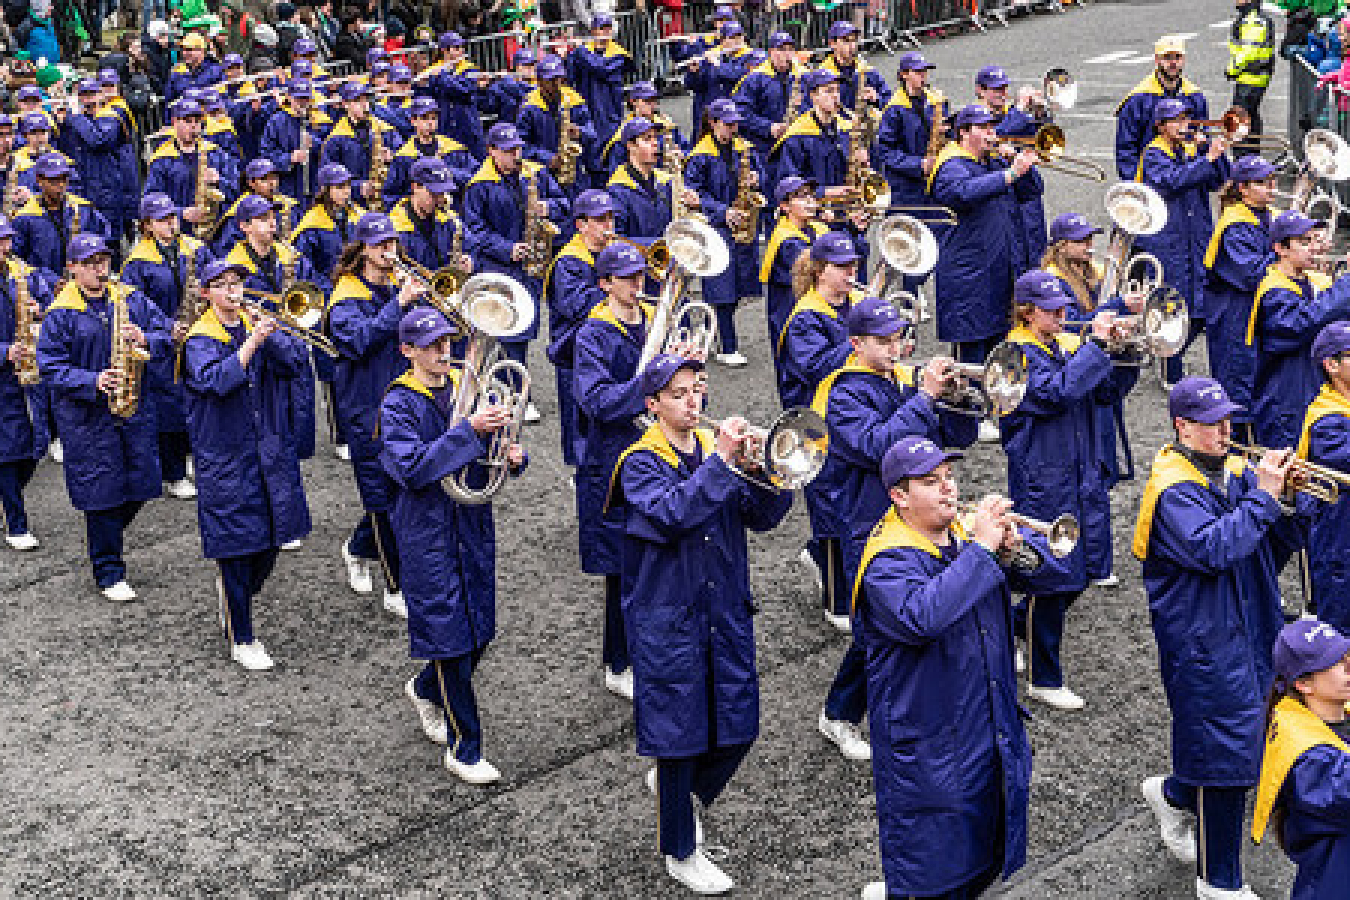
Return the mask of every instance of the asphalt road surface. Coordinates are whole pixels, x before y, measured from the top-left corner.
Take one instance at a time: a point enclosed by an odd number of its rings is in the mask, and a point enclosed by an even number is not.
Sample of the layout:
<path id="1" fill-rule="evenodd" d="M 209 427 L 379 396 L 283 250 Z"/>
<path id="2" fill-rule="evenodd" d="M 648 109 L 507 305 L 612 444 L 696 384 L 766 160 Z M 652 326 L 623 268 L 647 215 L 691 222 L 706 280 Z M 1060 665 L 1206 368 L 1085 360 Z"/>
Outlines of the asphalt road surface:
<path id="1" fill-rule="evenodd" d="M 526 431 L 533 465 L 497 502 L 499 634 L 476 678 L 488 756 L 505 774 L 497 786 L 469 787 L 447 773 L 400 690 L 412 672 L 404 623 L 348 589 L 337 549 L 359 514 L 350 471 L 324 444 L 305 470 L 315 529 L 303 550 L 283 556 L 256 609 L 257 632 L 279 663 L 271 673 L 246 673 L 229 660 L 191 503 L 165 500 L 147 505 L 128 535 L 130 578 L 143 600 L 113 606 L 95 593 L 85 560 L 82 521 L 68 504 L 58 465 L 46 461 L 28 492 L 40 553 L 0 552 L 0 846 L 0 896 L 229 895 L 655 898 L 685 896 L 665 875 L 656 846 L 656 808 L 641 779 L 648 765 L 635 755 L 630 709 L 601 686 L 601 585 L 579 573 L 571 492 L 558 453 L 553 381 L 538 346 L 533 357 L 545 422 Z M 1138 569 L 1127 548 L 1141 481 L 1118 487 L 1114 501 L 1120 588 L 1085 593 L 1070 615 L 1064 649 L 1068 683 L 1089 701 L 1081 714 L 1033 708 L 1035 759 L 1028 866 L 1005 890 L 1014 897 L 1193 897 L 1193 874 L 1164 855 L 1138 789 L 1141 778 L 1168 768 L 1168 723 Z M 846 641 L 825 623 L 797 554 L 808 534 L 801 503 L 777 532 L 750 540 L 763 690 L 762 737 L 705 825 L 742 897 L 847 898 L 880 874 L 869 767 L 844 760 L 815 730 L 815 718 Z M 1001 63 L 1020 85 L 1064 65 L 1080 79 L 1080 104 L 1061 118 L 1073 152 L 1110 165 L 1114 105 L 1148 70 L 1152 41 L 1163 32 L 1193 32 L 1187 73 L 1207 89 L 1213 111 L 1227 107 L 1222 25 L 1232 8 L 1220 0 L 1101 3 L 927 44 L 939 86 L 958 103 L 972 96 L 973 75 L 982 64 Z M 739 312 L 747 369 L 711 371 L 712 411 L 767 422 L 776 408 L 762 308 L 755 302 Z M 1130 397 L 1127 413 L 1135 458 L 1144 469 L 1164 437 L 1163 393 L 1149 373 Z M 1103 225 L 1102 186 L 1050 173 L 1046 212 L 1083 211 Z M 1249 883 L 1265 897 L 1286 893 L 1293 869 L 1269 846 L 1246 852 Z M 974 495 L 1005 484 L 1002 450 L 981 444 L 961 467 L 964 491 Z M 1266 120 L 1276 129 L 1285 121 L 1283 64 L 1266 100 Z M 1204 370 L 1202 343 L 1191 353 L 1191 371 Z M 919 356 L 938 351 L 928 325 Z M 687 120 L 687 100 L 666 103 Z M 872 57 L 892 77 L 894 61 Z"/>

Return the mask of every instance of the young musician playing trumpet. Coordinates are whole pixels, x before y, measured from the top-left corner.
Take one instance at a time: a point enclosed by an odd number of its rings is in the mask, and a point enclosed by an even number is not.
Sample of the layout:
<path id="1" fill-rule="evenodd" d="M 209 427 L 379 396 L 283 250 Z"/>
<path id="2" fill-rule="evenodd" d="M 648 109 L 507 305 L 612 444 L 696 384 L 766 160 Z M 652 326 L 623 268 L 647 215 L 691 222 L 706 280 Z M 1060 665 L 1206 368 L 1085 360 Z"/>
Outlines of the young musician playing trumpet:
<path id="1" fill-rule="evenodd" d="M 501 774 L 483 755 L 481 724 L 471 678 L 495 632 L 495 540 L 491 504 L 471 505 L 456 503 L 441 486 L 442 478 L 477 475 L 492 435 L 509 424 L 513 411 L 500 405 L 475 406 L 468 416 L 452 423 L 451 414 L 464 377 L 453 368 L 455 330 L 438 310 L 420 306 L 405 313 L 398 325 L 399 350 L 412 366 L 389 387 L 379 409 L 380 463 L 396 486 L 388 518 L 403 554 L 400 578 L 407 605 L 411 657 L 428 661 L 423 669 L 405 684 L 405 693 L 413 704 L 427 738 L 447 746 L 443 764 L 458 777 L 472 785 L 495 782 Z M 520 444 L 511 444 L 503 461 L 515 475 L 524 468 L 525 456 Z"/>
<path id="2" fill-rule="evenodd" d="M 1323 326 L 1313 343 L 1310 356 L 1321 378 L 1321 388 L 1304 413 L 1297 448 L 1299 458 L 1350 475 L 1350 322 L 1340 321 Z M 1341 630 L 1350 632 L 1350 570 L 1345 563 L 1350 545 L 1350 501 L 1342 490 L 1335 503 L 1318 504 L 1314 510 L 1309 545 L 1309 556 L 1312 593 L 1309 604 L 1319 618 Z"/>
<path id="3" fill-rule="evenodd" d="M 1197 864 L 1196 894 L 1202 900 L 1249 898 L 1241 873 L 1242 824 L 1247 791 L 1258 779 L 1263 733 L 1263 703 L 1272 683 L 1271 647 L 1283 623 L 1277 575 L 1300 543 L 1301 522 L 1281 504 L 1294 458 L 1290 450 L 1269 450 L 1254 469 L 1228 452 L 1232 416 L 1238 409 L 1215 379 L 1186 377 L 1172 389 L 1167 406 L 1178 438 L 1158 453 L 1142 498 L 1132 549 L 1141 561 L 1164 687 L 1172 717 L 1172 774 L 1145 779 L 1141 789 L 1158 822 L 1163 843 L 1176 859 Z"/>
<path id="4" fill-rule="evenodd" d="M 1105 576 L 1088 570 L 1088 556 L 1109 558 L 1111 543 L 1110 506 L 1096 425 L 1096 408 L 1128 393 L 1137 379 L 1137 369 L 1114 365 L 1105 348 L 1113 330 L 1115 311 L 1100 309 L 1092 319 L 1090 336 L 1085 339 L 1063 333 L 1062 327 L 1070 300 L 1056 277 L 1038 269 L 1018 277 L 1013 290 L 1015 327 L 1007 339 L 1021 349 L 1027 361 L 1027 391 L 1017 408 L 1000 420 L 1003 446 L 1008 457 L 1009 494 L 1024 514 L 1049 522 L 1065 512 L 1078 521 L 1082 536 L 1069 554 L 1031 581 L 1026 600 L 1014 617 L 1028 647 L 1029 697 L 1064 711 L 1082 709 L 1085 700 L 1065 686 L 1060 661 L 1060 650 L 1066 613 L 1092 577 Z"/>
<path id="5" fill-rule="evenodd" d="M 962 458 L 915 434 L 894 443 L 881 459 L 880 475 L 890 506 L 867 540 L 852 591 L 855 621 L 867 660 L 867 701 L 884 881 L 871 882 L 862 893 L 864 900 L 898 897 L 975 898 L 1001 877 L 1007 878 L 1025 863 L 1031 750 L 1017 700 L 1009 613 L 1011 572 L 1003 563 L 1019 539 L 1009 515 L 1012 503 L 995 495 L 984 498 L 964 525 L 958 522 L 958 488 L 951 462 Z"/>
<path id="6" fill-rule="evenodd" d="M 205 557 L 215 560 L 219 571 L 216 584 L 222 622 L 234 661 L 251 671 L 272 669 L 273 659 L 253 632 L 252 604 L 271 573 L 282 545 L 303 539 L 312 528 L 295 443 L 289 439 L 289 380 L 309 377 L 308 351 L 302 341 L 280 330 L 277 321 L 266 314 L 256 318 L 244 312 L 243 267 L 221 259 L 208 263 L 200 272 L 203 295 L 210 307 L 190 328 L 181 356 L 181 372 L 187 398 L 187 422 L 197 468 L 198 518 Z"/>
<path id="7" fill-rule="evenodd" d="M 116 415 L 109 405 L 120 391 L 135 391 L 127 379 L 135 364 L 111 367 L 114 339 L 152 358 L 172 354 L 171 323 L 142 292 L 110 282 L 110 249 L 100 235 L 78 234 L 71 239 L 67 252 L 69 280 L 44 316 L 36 354 L 43 380 L 50 388 L 54 417 L 65 446 L 63 472 L 72 505 L 84 513 L 89 555 L 96 584 L 108 600 L 131 601 L 138 595 L 127 582 L 122 537 L 144 502 L 159 496 L 162 488 L 153 404 L 140 400 L 131 416 Z M 125 315 L 119 336 L 111 333 L 120 308 Z"/>
<path id="8" fill-rule="evenodd" d="M 778 525 L 791 507 L 791 493 L 760 486 L 737 473 L 756 474 L 758 466 L 745 419 L 731 417 L 714 432 L 699 426 L 706 390 L 700 360 L 659 354 L 636 379 L 637 392 L 656 421 L 616 462 L 610 504 L 623 515 L 623 614 L 632 649 L 637 753 L 657 760 L 646 781 L 657 797 L 660 847 L 668 874 L 698 894 L 724 894 L 734 884 L 704 852 L 694 796 L 706 807 L 719 798 L 758 735 L 758 683 L 746 540 L 746 531 L 767 532 Z"/>

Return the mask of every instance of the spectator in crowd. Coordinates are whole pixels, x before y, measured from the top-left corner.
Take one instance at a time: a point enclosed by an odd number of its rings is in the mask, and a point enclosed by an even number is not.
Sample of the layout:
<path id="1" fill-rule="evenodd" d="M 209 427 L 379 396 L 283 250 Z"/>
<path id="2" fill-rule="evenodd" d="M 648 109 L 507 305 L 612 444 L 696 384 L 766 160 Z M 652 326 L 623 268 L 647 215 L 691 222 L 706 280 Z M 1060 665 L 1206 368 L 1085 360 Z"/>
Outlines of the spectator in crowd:
<path id="1" fill-rule="evenodd" d="M 311 27 L 314 33 L 316 41 L 326 55 L 330 55 L 335 44 L 340 30 L 340 22 L 336 16 L 333 0 L 325 0 L 312 8 L 312 20 Z"/>
<path id="2" fill-rule="evenodd" d="M 48 65 L 54 65 L 61 61 L 61 51 L 53 21 L 51 0 L 32 0 L 28 8 L 28 14 L 13 31 L 16 46 L 27 52 L 32 60 L 42 69 L 44 59 Z"/>
<path id="3" fill-rule="evenodd" d="M 146 39 L 142 41 L 148 76 L 154 93 L 163 96 L 173 63 L 170 45 L 170 30 L 166 21 L 158 19 L 150 22 L 146 29 Z"/>
<path id="4" fill-rule="evenodd" d="M 274 27 L 278 38 L 273 54 L 281 66 L 286 67 L 290 66 L 292 59 L 292 48 L 296 42 L 305 36 L 300 25 L 296 20 L 296 6 L 289 2 L 278 2 L 275 8 L 276 22 Z M 325 50 L 325 56 L 330 51 Z"/>

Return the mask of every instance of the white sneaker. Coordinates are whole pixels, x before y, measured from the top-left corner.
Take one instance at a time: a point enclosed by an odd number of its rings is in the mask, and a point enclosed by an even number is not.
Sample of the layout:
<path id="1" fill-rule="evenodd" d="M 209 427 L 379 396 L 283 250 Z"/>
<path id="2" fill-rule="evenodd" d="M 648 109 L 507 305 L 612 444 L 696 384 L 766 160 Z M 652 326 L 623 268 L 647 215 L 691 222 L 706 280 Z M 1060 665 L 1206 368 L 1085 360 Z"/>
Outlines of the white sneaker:
<path id="1" fill-rule="evenodd" d="M 1021 647 L 1015 647 L 1014 654 L 1014 665 L 1016 674 L 1021 674 L 1025 672 L 1026 666 L 1025 654 Z"/>
<path id="2" fill-rule="evenodd" d="M 616 673 L 605 666 L 604 679 L 606 689 L 615 694 L 632 702 L 634 694 L 633 670 L 631 666 L 620 673 Z"/>
<path id="3" fill-rule="evenodd" d="M 883 880 L 871 882 L 864 887 L 861 893 L 861 900 L 887 900 L 886 882 Z"/>
<path id="4" fill-rule="evenodd" d="M 1193 866 L 1197 856 L 1196 838 L 1191 814 L 1173 806 L 1165 799 L 1163 787 L 1165 778 L 1161 776 L 1152 776 L 1142 781 L 1141 790 L 1158 823 L 1161 841 L 1174 858 L 1183 863 Z"/>
<path id="5" fill-rule="evenodd" d="M 696 849 L 686 860 L 677 860 L 669 856 L 664 856 L 667 873 L 677 881 L 693 892 L 702 895 L 718 895 L 730 891 L 735 883 L 700 850 Z"/>
<path id="6" fill-rule="evenodd" d="M 124 579 L 108 587 L 103 588 L 101 592 L 105 598 L 112 601 L 127 602 L 137 599 L 137 594 Z"/>
<path id="7" fill-rule="evenodd" d="M 351 457 L 349 447 L 347 444 L 337 444 L 334 451 L 336 457 L 340 460 L 345 461 L 350 461 Z"/>
<path id="8" fill-rule="evenodd" d="M 872 757 L 872 750 L 869 743 L 861 734 L 859 727 L 849 722 L 829 719 L 822 710 L 818 720 L 818 729 L 828 739 L 834 743 L 845 757 L 851 760 L 861 762 L 870 761 Z"/>
<path id="9" fill-rule="evenodd" d="M 697 805 L 694 807 L 695 835 L 696 846 L 702 847 L 704 843 L 704 832 Z M 653 796 L 657 796 L 657 768 L 654 766 L 648 769 L 645 778 L 645 783 L 649 791 Z"/>
<path id="10" fill-rule="evenodd" d="M 408 680 L 405 684 L 404 691 L 405 695 L 412 703 L 418 715 L 422 729 L 427 738 L 433 742 L 442 745 L 448 745 L 448 726 L 442 709 L 433 702 L 417 696 L 414 689 L 415 678 Z"/>
<path id="11" fill-rule="evenodd" d="M 383 608 L 388 612 L 406 620 L 408 617 L 408 612 L 405 600 L 401 591 L 397 592 L 391 592 L 386 589 L 384 593 L 383 602 Z"/>
<path id="12" fill-rule="evenodd" d="M 58 439 L 50 441 L 48 452 L 53 461 L 59 464 L 63 463 L 64 456 L 62 442 Z"/>
<path id="13" fill-rule="evenodd" d="M 185 500 L 195 499 L 197 495 L 197 491 L 194 484 L 188 478 L 184 478 L 173 482 L 166 483 L 166 490 L 170 495 L 176 499 Z"/>
<path id="14" fill-rule="evenodd" d="M 540 422 L 542 417 L 536 405 L 532 402 L 528 402 L 523 417 L 523 421 L 528 424 L 535 424 Z"/>
<path id="15" fill-rule="evenodd" d="M 826 610 L 825 617 L 828 623 L 843 634 L 851 634 L 851 618 L 846 615 L 836 615 Z"/>
<path id="16" fill-rule="evenodd" d="M 274 662 L 261 642 L 255 639 L 251 644 L 234 644 L 232 648 L 232 659 L 248 671 L 263 671 L 273 668 Z"/>
<path id="17" fill-rule="evenodd" d="M 1260 900 L 1259 896 L 1247 885 L 1243 885 L 1240 889 L 1222 889 L 1210 885 L 1202 879 L 1197 878 L 1196 885 L 1196 895 L 1199 900 Z"/>
<path id="18" fill-rule="evenodd" d="M 820 594 L 823 590 L 823 584 L 821 580 L 819 567 L 817 566 L 808 549 L 804 547 L 800 552 L 797 558 L 798 562 L 805 568 L 809 576 L 813 579 L 815 593 Z"/>
<path id="19" fill-rule="evenodd" d="M 999 443 L 1001 439 L 1000 430 L 996 424 L 988 420 L 982 420 L 978 427 L 978 441 L 985 443 Z"/>
<path id="20" fill-rule="evenodd" d="M 187 478 L 191 479 L 195 479 L 195 467 L 194 460 L 190 454 L 185 461 Z"/>
<path id="21" fill-rule="evenodd" d="M 6 535 L 5 540 L 8 545 L 13 549 L 17 551 L 31 551 L 37 549 L 39 545 L 38 539 L 30 533 L 26 533 L 15 535 Z"/>
<path id="22" fill-rule="evenodd" d="M 1076 711 L 1084 708 L 1085 702 L 1081 697 L 1066 687 L 1048 688 L 1029 685 L 1027 689 L 1027 697 L 1044 703 L 1054 708 L 1066 711 Z"/>
<path id="23" fill-rule="evenodd" d="M 303 549 L 304 543 L 300 538 L 295 540 L 286 542 L 279 546 L 279 550 L 286 552 L 293 552 Z"/>
<path id="24" fill-rule="evenodd" d="M 746 366 L 750 360 L 738 351 L 730 353 L 718 353 L 714 355 L 717 362 L 728 367 L 737 368 Z"/>
<path id="25" fill-rule="evenodd" d="M 454 756 L 452 751 L 447 749 L 444 759 L 445 767 L 462 780 L 469 784 L 480 785 L 488 784 L 499 780 L 501 776 L 499 770 L 484 758 L 473 764 L 467 764 L 460 761 Z"/>
<path id="26" fill-rule="evenodd" d="M 1104 588 L 1112 588 L 1116 587 L 1121 583 L 1119 578 L 1114 572 L 1104 578 L 1092 580 L 1091 585 Z"/>
<path id="27" fill-rule="evenodd" d="M 341 555 L 347 570 L 349 585 L 353 591 L 359 594 L 369 594 L 374 592 L 373 582 L 368 561 L 358 558 L 351 554 L 346 541 L 341 544 Z"/>

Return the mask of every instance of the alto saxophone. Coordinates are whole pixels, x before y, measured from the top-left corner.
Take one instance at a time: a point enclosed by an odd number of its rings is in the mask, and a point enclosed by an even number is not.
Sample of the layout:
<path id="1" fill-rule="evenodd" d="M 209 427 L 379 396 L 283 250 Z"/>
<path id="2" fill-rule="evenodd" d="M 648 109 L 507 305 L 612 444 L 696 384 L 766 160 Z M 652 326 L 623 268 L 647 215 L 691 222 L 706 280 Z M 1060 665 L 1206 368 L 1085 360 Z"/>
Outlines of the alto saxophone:
<path id="1" fill-rule="evenodd" d="M 387 148 L 384 143 L 376 126 L 372 121 L 370 128 L 369 149 L 370 162 L 369 175 L 369 181 L 378 184 L 380 188 L 380 195 L 372 198 L 365 198 L 365 204 L 368 211 L 379 212 L 383 210 L 382 194 L 386 187 L 391 167 Z"/>
<path id="2" fill-rule="evenodd" d="M 766 197 L 756 189 L 755 173 L 748 144 L 741 146 L 739 157 L 738 190 L 730 208 L 744 213 L 743 223 L 730 229 L 733 242 L 740 244 L 751 244 L 755 242 L 758 231 L 760 209 L 768 204 Z"/>
<path id="3" fill-rule="evenodd" d="M 671 190 L 671 222 L 686 218 L 691 215 L 688 205 L 684 202 L 684 154 L 676 142 L 672 140 L 667 148 L 668 170 L 671 176 L 669 182 Z"/>
<path id="4" fill-rule="evenodd" d="M 558 227 L 545 216 L 537 211 L 539 200 L 539 180 L 543 177 L 542 171 L 526 181 L 526 217 L 521 240 L 528 246 L 526 256 L 522 263 L 522 268 L 527 277 L 542 278 L 546 272 L 552 253 L 553 238 L 559 233 Z"/>
<path id="5" fill-rule="evenodd" d="M 180 347 L 185 341 L 187 329 L 194 325 L 205 311 L 201 288 L 197 272 L 195 250 L 190 245 L 186 245 L 187 252 L 186 257 L 184 283 L 175 319 L 175 324 L 185 326 L 181 329 L 175 328 L 175 332 L 182 332 L 183 336 L 175 341 Z"/>
<path id="6" fill-rule="evenodd" d="M 931 95 L 931 101 L 934 109 L 925 156 L 934 158 L 938 155 L 948 142 L 947 132 L 945 124 L 945 113 L 946 99 L 942 91 L 932 90 Z"/>
<path id="7" fill-rule="evenodd" d="M 41 380 L 35 354 L 40 328 L 40 316 L 31 297 L 26 272 L 22 263 L 16 264 L 7 259 L 4 263 L 4 277 L 14 277 L 15 328 L 14 343 L 22 348 L 23 352 L 16 364 L 17 378 L 20 385 L 27 386 L 35 385 Z"/>
<path id="8" fill-rule="evenodd" d="M 16 197 L 18 190 L 19 167 L 15 156 L 11 153 L 5 181 L 5 194 L 3 208 L 3 212 L 6 217 L 12 219 L 16 216 L 21 206 Z"/>
<path id="9" fill-rule="evenodd" d="M 790 126 L 795 120 L 803 101 L 803 96 L 801 74 L 794 63 L 789 72 L 789 87 L 787 103 L 783 117 L 782 124 Z"/>
<path id="10" fill-rule="evenodd" d="M 216 187 L 207 181 L 207 172 L 210 167 L 205 142 L 199 142 L 197 146 L 197 167 L 193 205 L 205 211 L 205 216 L 196 226 L 198 233 L 204 235 L 208 234 L 218 215 L 219 206 L 225 199 L 224 194 Z"/>
<path id="11" fill-rule="evenodd" d="M 575 183 L 578 171 L 578 163 L 582 150 L 580 142 L 574 139 L 570 108 L 566 106 L 565 97 L 560 103 L 560 117 L 558 155 L 560 159 L 557 175 L 557 179 L 561 185 L 571 185 Z"/>
<path id="12" fill-rule="evenodd" d="M 125 288 L 115 276 L 106 281 L 112 312 L 111 349 L 109 368 L 118 373 L 119 377 L 109 396 L 109 408 L 113 415 L 123 418 L 131 418 L 137 411 L 140 398 L 145 364 L 151 357 L 150 353 L 123 334 L 124 326 L 131 324 Z"/>

